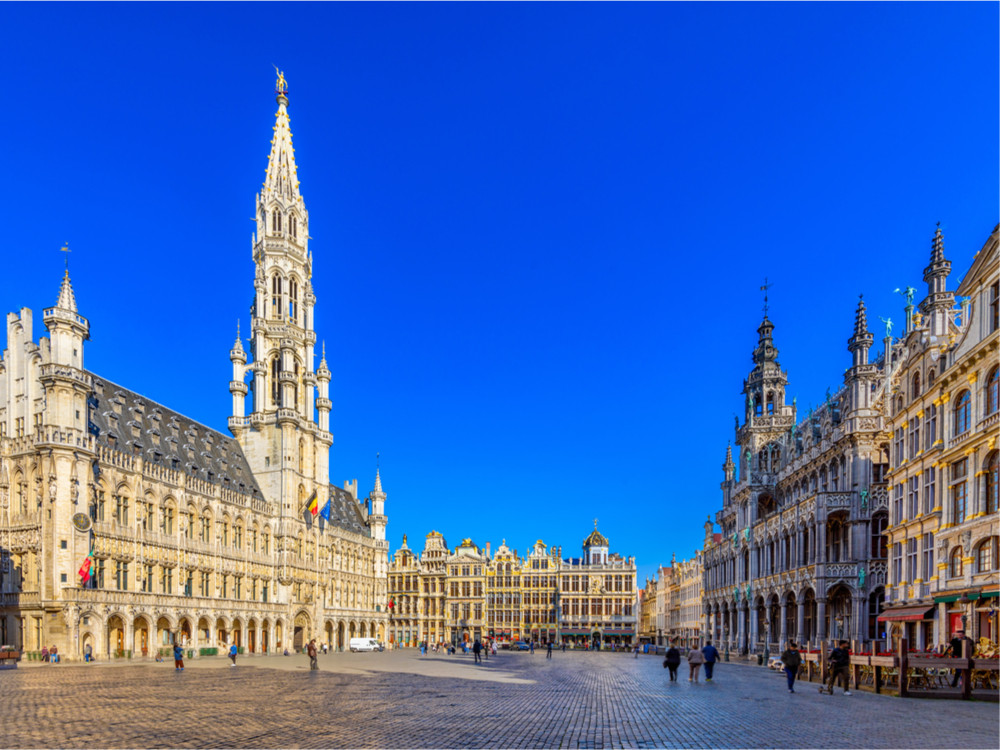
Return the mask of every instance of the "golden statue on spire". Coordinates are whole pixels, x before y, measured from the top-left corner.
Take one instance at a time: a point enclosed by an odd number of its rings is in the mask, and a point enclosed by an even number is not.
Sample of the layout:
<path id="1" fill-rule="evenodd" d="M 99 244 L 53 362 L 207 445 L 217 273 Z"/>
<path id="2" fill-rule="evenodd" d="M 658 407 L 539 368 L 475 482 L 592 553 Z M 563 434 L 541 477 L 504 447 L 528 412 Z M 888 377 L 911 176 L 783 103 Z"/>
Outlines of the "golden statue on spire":
<path id="1" fill-rule="evenodd" d="M 287 94 L 287 83 L 282 71 L 281 72 L 275 64 L 274 67 L 277 74 L 276 93 L 281 94 Z"/>

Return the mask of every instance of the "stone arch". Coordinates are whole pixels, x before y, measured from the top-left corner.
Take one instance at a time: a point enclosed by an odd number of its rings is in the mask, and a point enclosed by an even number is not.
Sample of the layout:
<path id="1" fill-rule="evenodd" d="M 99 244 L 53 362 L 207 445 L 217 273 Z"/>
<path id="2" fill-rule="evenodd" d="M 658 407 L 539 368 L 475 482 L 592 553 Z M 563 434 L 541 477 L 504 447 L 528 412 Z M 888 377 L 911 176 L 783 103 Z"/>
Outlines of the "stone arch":
<path id="1" fill-rule="evenodd" d="M 269 619 L 265 618 L 262 622 L 261 628 L 260 649 L 263 653 L 268 653 L 272 647 L 272 640 L 271 629 L 272 625 Z"/>
<path id="2" fill-rule="evenodd" d="M 312 637 L 312 625 L 311 620 L 308 614 L 305 610 L 301 610 L 294 616 L 293 627 L 293 648 L 299 652 Z"/>
<path id="3" fill-rule="evenodd" d="M 288 645 L 285 641 L 285 626 L 284 619 L 280 617 L 276 619 L 275 626 L 275 648 L 279 650 L 286 649 Z"/>
<path id="4" fill-rule="evenodd" d="M 349 634 L 351 638 L 357 637 L 358 635 L 357 629 L 357 625 L 354 621 L 350 621 L 349 626 Z"/>
<path id="5" fill-rule="evenodd" d="M 256 653 L 260 648 L 259 626 L 255 617 L 250 617 L 247 622 L 246 628 L 247 638 L 245 646 L 247 653 Z"/>
<path id="6" fill-rule="evenodd" d="M 119 658 L 124 655 L 126 648 L 126 638 L 125 619 L 121 614 L 116 612 L 108 616 L 105 630 L 107 639 L 105 652 L 114 658 Z"/>
<path id="7" fill-rule="evenodd" d="M 332 620 L 326 620 L 324 624 L 324 633 L 325 643 L 332 646 L 334 642 L 334 626 Z"/>
<path id="8" fill-rule="evenodd" d="M 854 631 L 852 598 L 850 587 L 843 583 L 838 582 L 829 588 L 827 594 L 828 603 L 827 612 L 828 619 L 827 632 L 832 639 L 850 639 L 850 633 Z"/>
<path id="9" fill-rule="evenodd" d="M 134 616 L 132 624 L 132 643 L 129 647 L 133 653 L 133 657 L 146 657 L 150 655 L 152 626 L 149 616 L 144 613 L 139 613 Z"/>
<path id="10" fill-rule="evenodd" d="M 228 620 L 229 619 L 221 616 L 216 618 L 214 628 L 215 645 L 220 647 L 224 645 L 228 642 L 230 629 Z"/>
<path id="11" fill-rule="evenodd" d="M 231 627 L 230 642 L 239 648 L 244 646 L 243 627 L 243 623 L 241 617 L 234 617 L 232 620 Z"/>
<path id="12" fill-rule="evenodd" d="M 201 641 L 206 645 L 210 644 L 213 640 L 212 627 L 212 623 L 209 617 L 203 616 L 199 618 L 197 627 L 199 639 Z"/>
<path id="13" fill-rule="evenodd" d="M 175 641 L 175 624 L 169 616 L 165 614 L 161 614 L 156 618 L 155 631 L 155 647 L 157 650 L 165 648 L 172 645 Z"/>

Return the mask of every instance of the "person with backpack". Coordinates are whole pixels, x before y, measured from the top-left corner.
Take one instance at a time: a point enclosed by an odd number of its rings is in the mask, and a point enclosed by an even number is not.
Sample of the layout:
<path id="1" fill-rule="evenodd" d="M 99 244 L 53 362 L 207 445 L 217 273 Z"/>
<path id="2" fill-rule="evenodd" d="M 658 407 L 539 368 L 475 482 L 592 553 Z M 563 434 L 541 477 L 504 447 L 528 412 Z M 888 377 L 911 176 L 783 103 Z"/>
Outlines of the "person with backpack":
<path id="1" fill-rule="evenodd" d="M 674 646 L 672 644 L 665 654 L 664 667 L 669 669 L 669 681 L 677 681 L 677 671 L 681 662 L 680 651 Z"/>
<path id="2" fill-rule="evenodd" d="M 788 690 L 790 693 L 794 693 L 794 685 L 801 663 L 801 655 L 795 642 L 789 640 L 788 647 L 782 654 L 780 658 L 787 676 Z"/>
<path id="3" fill-rule="evenodd" d="M 850 658 L 849 654 L 848 641 L 844 640 L 839 640 L 837 648 L 833 649 L 830 655 L 830 669 L 827 688 L 827 692 L 832 695 L 835 683 L 839 678 L 844 688 L 844 695 L 850 695 L 849 686 L 849 670 Z M 824 688 L 821 685 L 820 692 L 824 692 Z"/>

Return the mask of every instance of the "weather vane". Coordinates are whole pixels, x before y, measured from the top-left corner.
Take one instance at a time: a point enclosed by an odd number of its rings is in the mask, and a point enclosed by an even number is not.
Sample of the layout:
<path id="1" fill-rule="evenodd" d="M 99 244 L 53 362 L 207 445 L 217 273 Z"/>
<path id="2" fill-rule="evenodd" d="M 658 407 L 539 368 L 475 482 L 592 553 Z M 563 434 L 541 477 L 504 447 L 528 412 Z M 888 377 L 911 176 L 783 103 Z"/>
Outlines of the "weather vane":
<path id="1" fill-rule="evenodd" d="M 765 277 L 765 282 L 759 289 L 764 292 L 764 304 L 763 309 L 764 315 L 766 318 L 769 307 L 768 302 L 768 290 L 773 284 L 768 283 L 768 279 L 769 278 Z"/>
<path id="2" fill-rule="evenodd" d="M 69 254 L 71 250 L 67 241 L 59 251 L 66 253 L 65 260 L 65 266 L 68 271 L 68 264 Z"/>

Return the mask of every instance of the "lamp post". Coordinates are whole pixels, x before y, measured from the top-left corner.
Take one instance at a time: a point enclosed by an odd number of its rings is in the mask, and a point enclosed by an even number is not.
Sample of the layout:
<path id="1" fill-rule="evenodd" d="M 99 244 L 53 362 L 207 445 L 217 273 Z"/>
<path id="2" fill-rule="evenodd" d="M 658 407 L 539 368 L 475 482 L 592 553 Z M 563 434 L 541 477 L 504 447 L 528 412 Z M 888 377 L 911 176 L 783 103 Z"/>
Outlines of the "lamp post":
<path id="1" fill-rule="evenodd" d="M 961 612 L 962 630 L 965 631 L 967 626 L 968 617 L 967 616 L 968 606 L 972 600 L 968 597 L 968 592 L 963 592 L 958 601 L 961 606 Z"/>

